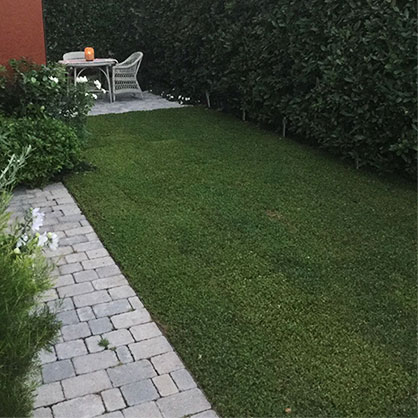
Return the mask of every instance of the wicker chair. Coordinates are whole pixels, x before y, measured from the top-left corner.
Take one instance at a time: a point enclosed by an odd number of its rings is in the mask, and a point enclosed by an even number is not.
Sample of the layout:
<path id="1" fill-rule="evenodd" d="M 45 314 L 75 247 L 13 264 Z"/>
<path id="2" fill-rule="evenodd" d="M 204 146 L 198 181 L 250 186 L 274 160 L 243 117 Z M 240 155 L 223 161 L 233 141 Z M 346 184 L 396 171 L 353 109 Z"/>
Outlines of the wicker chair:
<path id="1" fill-rule="evenodd" d="M 112 68 L 113 92 L 113 99 L 115 102 L 117 94 L 130 93 L 138 93 L 143 97 L 141 88 L 137 80 L 137 74 L 142 61 L 143 56 L 143 52 L 135 52 L 123 62 L 116 65 Z"/>

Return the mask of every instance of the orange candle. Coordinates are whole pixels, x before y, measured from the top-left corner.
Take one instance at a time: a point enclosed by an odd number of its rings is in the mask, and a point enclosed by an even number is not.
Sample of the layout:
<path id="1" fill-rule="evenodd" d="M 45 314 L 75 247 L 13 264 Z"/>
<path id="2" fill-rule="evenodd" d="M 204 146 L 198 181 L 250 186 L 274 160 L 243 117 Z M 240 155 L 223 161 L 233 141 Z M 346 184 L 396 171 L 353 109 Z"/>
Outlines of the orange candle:
<path id="1" fill-rule="evenodd" d="M 91 47 L 86 47 L 84 51 L 85 55 L 86 62 L 87 61 L 93 61 L 94 59 L 94 49 Z"/>

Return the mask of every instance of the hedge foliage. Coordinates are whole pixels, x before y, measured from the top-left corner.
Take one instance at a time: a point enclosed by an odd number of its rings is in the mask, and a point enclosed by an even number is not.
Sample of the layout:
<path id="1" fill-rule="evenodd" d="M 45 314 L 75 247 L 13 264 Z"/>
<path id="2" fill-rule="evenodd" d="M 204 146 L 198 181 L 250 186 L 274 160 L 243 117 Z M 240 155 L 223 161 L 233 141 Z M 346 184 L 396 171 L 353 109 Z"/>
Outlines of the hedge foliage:
<path id="1" fill-rule="evenodd" d="M 49 58 L 58 59 L 64 52 L 92 45 L 100 55 L 113 55 L 120 59 L 137 50 L 144 50 L 145 56 L 142 73 L 147 86 L 161 86 L 198 100 L 209 99 L 212 105 L 235 113 L 245 118 L 279 129 L 286 120 L 290 134 L 301 136 L 353 161 L 358 166 L 372 166 L 379 170 L 405 172 L 413 176 L 416 172 L 416 133 L 417 129 L 415 83 L 416 45 L 416 3 L 411 0 L 351 0 L 343 2 L 339 0 L 202 0 L 192 2 L 185 0 L 119 0 L 63 1 L 45 0 L 46 27 Z"/>

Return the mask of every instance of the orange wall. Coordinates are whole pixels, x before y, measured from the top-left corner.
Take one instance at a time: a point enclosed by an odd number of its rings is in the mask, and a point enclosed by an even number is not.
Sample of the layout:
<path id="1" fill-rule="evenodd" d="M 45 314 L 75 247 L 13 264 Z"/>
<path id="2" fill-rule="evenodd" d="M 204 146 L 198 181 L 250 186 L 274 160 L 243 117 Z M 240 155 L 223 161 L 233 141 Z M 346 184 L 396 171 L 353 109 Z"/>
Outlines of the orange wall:
<path id="1" fill-rule="evenodd" d="M 31 59 L 38 63 L 45 63 L 46 59 L 42 7 L 42 0 L 0 0 L 0 64 L 4 64 L 11 58 L 19 58 L 23 57 Z"/>

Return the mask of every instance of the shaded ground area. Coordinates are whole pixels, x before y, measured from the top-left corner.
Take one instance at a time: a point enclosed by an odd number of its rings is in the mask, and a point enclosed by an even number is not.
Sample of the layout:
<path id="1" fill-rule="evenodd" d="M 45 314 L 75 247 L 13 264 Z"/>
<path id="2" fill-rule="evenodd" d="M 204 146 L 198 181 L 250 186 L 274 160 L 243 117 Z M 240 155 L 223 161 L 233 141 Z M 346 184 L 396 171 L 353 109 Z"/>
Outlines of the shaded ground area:
<path id="1" fill-rule="evenodd" d="M 358 171 L 316 150 L 279 137 L 221 114 L 198 108 L 186 108 L 94 117 L 88 120 L 92 138 L 84 157 L 98 168 L 94 171 L 73 176 L 66 183 L 104 243 L 191 370 L 220 414 L 226 416 L 280 416 L 290 407 L 293 415 L 416 416 L 416 280 L 416 209 L 414 185 Z"/>

